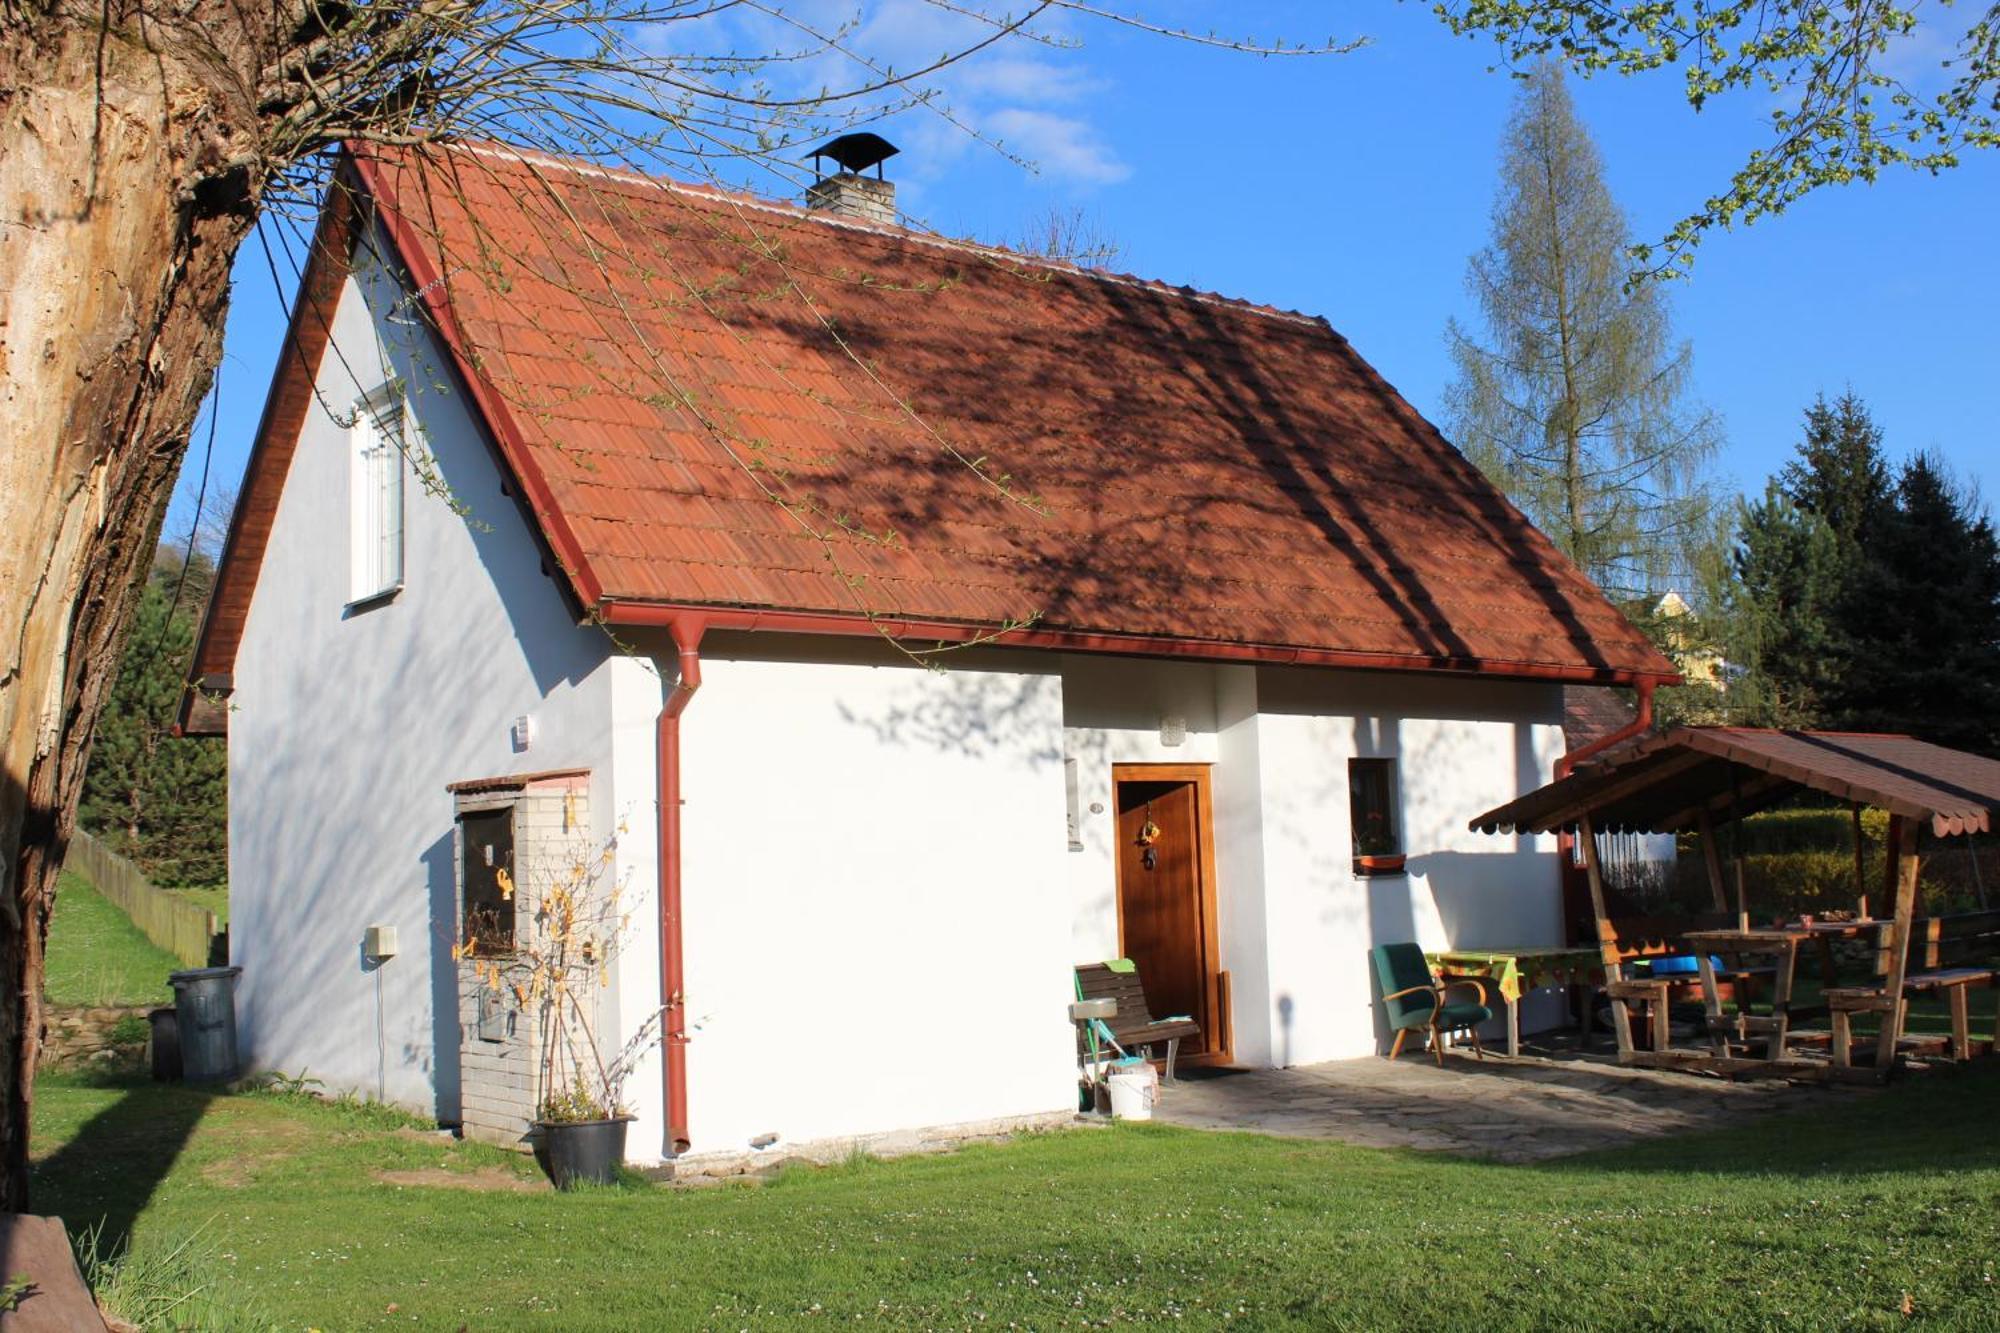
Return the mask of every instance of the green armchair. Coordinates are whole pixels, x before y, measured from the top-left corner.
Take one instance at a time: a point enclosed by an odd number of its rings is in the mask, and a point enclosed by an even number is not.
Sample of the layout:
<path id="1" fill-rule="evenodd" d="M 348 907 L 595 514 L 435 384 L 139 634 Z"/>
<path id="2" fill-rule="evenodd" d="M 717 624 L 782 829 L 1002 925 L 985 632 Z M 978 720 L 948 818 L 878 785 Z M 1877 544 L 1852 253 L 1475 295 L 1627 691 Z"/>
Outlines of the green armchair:
<path id="1" fill-rule="evenodd" d="M 1426 1031 L 1436 1062 L 1442 1067 L 1442 1033 L 1463 1030 L 1470 1033 L 1477 1057 L 1484 1059 L 1477 1028 L 1494 1017 L 1491 1008 L 1483 1002 L 1486 990 L 1480 982 L 1470 979 L 1440 980 L 1432 971 L 1420 947 L 1412 942 L 1374 946 L 1370 951 L 1389 1026 L 1396 1034 L 1388 1059 L 1396 1059 L 1407 1036 L 1413 1030 Z M 1459 988 L 1470 989 L 1480 1000 L 1447 1002 L 1446 993 Z"/>

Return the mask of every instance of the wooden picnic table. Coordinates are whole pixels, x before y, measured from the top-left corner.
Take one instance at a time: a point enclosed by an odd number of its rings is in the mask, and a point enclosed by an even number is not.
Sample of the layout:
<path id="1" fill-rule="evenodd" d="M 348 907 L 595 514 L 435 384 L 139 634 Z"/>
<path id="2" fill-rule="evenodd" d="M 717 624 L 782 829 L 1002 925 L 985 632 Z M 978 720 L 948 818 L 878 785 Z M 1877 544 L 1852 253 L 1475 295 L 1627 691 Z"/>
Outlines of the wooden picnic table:
<path id="1" fill-rule="evenodd" d="M 1871 934 L 1880 935 L 1881 931 L 1894 924 L 1891 920 L 1864 917 L 1838 921 L 1816 921 L 1800 927 L 1805 936 L 1816 944 L 1823 985 L 1830 988 L 1839 985 L 1836 960 L 1832 948 L 1834 940 L 1858 939 Z"/>
<path id="2" fill-rule="evenodd" d="M 1733 1028 L 1735 1043 L 1748 1046 L 1754 1034 L 1764 1036 L 1764 1059 L 1784 1060 L 1794 1021 L 1823 1013 L 1824 1009 L 1798 1010 L 1791 1004 L 1800 949 L 1810 941 L 1818 946 L 1823 979 L 1829 987 L 1837 981 L 1831 945 L 1835 939 L 1858 938 L 1892 923 L 1870 919 L 1698 931 L 1687 933 L 1684 940 L 1697 956 L 1711 1035 L 1719 1055 L 1731 1055 L 1729 1031 Z M 1769 956 L 1776 961 L 1771 1016 L 1750 1015 L 1739 990 L 1736 1015 L 1730 1020 L 1723 1016 L 1713 957 Z"/>
<path id="3" fill-rule="evenodd" d="M 1554 946 L 1527 946 L 1495 949 L 1453 949 L 1425 955 L 1436 972 L 1488 982 L 1506 1002 L 1507 1050 L 1510 1056 L 1520 1055 L 1519 1001 L 1526 991 L 1558 978 L 1566 987 L 1586 981 L 1601 966 L 1597 949 Z M 1583 1006 L 1582 1028 L 1587 1036 L 1590 1024 L 1590 1005 Z"/>

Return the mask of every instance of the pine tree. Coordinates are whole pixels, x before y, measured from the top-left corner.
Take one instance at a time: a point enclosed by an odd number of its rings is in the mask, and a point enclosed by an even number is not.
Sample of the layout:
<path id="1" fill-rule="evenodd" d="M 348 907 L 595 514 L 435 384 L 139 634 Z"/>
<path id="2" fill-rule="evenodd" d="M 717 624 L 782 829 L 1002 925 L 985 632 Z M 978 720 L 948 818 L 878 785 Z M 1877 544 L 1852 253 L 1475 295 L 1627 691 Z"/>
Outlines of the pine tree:
<path id="1" fill-rule="evenodd" d="M 1696 547 L 1710 529 L 1713 499 L 1703 471 L 1718 447 L 1719 426 L 1712 414 L 1687 400 L 1691 358 L 1687 343 L 1674 344 L 1664 295 L 1657 284 L 1628 285 L 1629 226 L 1607 189 L 1599 151 L 1576 112 L 1558 65 L 1543 61 L 1524 80 L 1507 130 L 1491 243 L 1469 262 L 1468 285 L 1483 314 L 1488 337 L 1481 343 L 1454 321 L 1447 331 L 1457 376 L 1446 397 L 1449 424 L 1465 452 L 1582 568 L 1609 591 L 1627 598 L 1691 585 Z"/>
<path id="2" fill-rule="evenodd" d="M 1838 693 L 1848 658 L 1839 620 L 1844 563 L 1838 536 L 1820 516 L 1797 505 L 1775 480 L 1760 501 L 1743 506 L 1732 563 L 1735 579 L 1727 595 L 1728 657 L 1737 674 L 1728 691 L 1730 721 L 1746 725 L 1809 727 L 1821 725 Z"/>
<path id="3" fill-rule="evenodd" d="M 1763 502 L 1744 508 L 1739 523 L 1728 604 L 1729 656 L 1739 675 L 1729 689 L 1730 719 L 1754 724 L 1902 732 L 1959 748 L 2000 754 L 2000 537 L 1976 494 L 1954 478 L 1942 458 L 1921 453 L 1893 469 L 1883 449 L 1883 433 L 1860 398 L 1850 392 L 1829 403 L 1823 396 L 1807 409 L 1797 454 L 1771 482 Z"/>
<path id="4" fill-rule="evenodd" d="M 1782 469 L 1778 481 L 1791 500 L 1800 507 L 1819 516 L 1853 556 L 1893 505 L 1890 470 L 1882 449 L 1883 435 L 1863 401 L 1849 390 L 1830 404 L 1822 394 L 1805 413 L 1805 434 L 1797 446 L 1798 456 Z"/>
<path id="5" fill-rule="evenodd" d="M 1970 491 L 1955 480 L 1943 460 L 1920 452 L 1901 467 L 1892 495 L 1866 541 L 1842 609 L 1849 656 L 1847 678 L 1838 696 L 1838 722 L 1847 727 L 1908 733 L 1958 748 L 2000 754 L 2000 546 L 1991 520 Z"/>
<path id="6" fill-rule="evenodd" d="M 211 885 L 226 882 L 226 748 L 220 739 L 172 735 L 194 641 L 195 601 L 188 589 L 205 585 L 210 571 L 206 559 L 197 553 L 183 577 L 178 554 L 164 552 L 147 585 L 88 762 L 78 817 L 162 885 Z"/>

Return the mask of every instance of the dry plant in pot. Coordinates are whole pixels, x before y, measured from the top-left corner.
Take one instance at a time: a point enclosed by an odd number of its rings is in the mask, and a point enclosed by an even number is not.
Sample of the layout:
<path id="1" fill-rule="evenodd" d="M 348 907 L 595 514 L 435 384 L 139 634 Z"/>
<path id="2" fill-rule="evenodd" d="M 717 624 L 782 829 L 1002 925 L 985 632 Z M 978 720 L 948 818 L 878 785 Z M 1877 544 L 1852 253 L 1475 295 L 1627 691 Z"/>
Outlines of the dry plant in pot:
<path id="1" fill-rule="evenodd" d="M 476 944 L 460 944 L 456 952 L 471 964 L 483 984 L 507 997 L 533 1031 L 536 1156 L 559 1190 L 584 1182 L 612 1183 L 623 1160 L 627 1126 L 633 1118 L 622 1099 L 623 1087 L 641 1057 L 659 1038 L 659 1014 L 653 1015 L 608 1059 L 601 1041 L 598 1007 L 628 926 L 621 885 L 614 878 L 616 837 L 596 857 L 573 861 L 538 884 L 517 887 L 501 870 L 502 893 L 522 896 L 517 908 L 529 923 L 504 956 L 481 957 Z"/>

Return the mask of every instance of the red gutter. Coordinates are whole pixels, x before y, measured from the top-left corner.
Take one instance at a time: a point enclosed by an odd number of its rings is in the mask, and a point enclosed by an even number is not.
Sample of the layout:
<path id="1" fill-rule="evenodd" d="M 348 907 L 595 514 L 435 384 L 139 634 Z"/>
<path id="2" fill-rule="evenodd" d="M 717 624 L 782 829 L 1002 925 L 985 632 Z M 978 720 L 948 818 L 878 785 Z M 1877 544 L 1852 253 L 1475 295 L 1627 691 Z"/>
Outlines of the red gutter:
<path id="1" fill-rule="evenodd" d="M 707 623 L 699 616 L 681 616 L 666 624 L 677 650 L 678 678 L 665 697 L 657 725 L 659 943 L 663 1054 L 663 1099 L 666 1115 L 664 1154 L 672 1158 L 689 1147 L 687 1097 L 685 976 L 682 928 L 682 903 L 680 717 L 701 685 L 699 646 Z"/>
<path id="2" fill-rule="evenodd" d="M 1554 779 L 1560 780 L 1568 776 L 1577 764 L 1647 731 L 1652 726 L 1654 693 L 1658 682 L 1651 678 L 1641 678 L 1635 681 L 1638 695 L 1636 716 L 1633 721 L 1615 731 L 1559 757 L 1554 766 Z"/>
<path id="3" fill-rule="evenodd" d="M 608 599 L 600 604 L 600 616 L 608 624 L 667 628 L 695 615 L 707 629 L 913 639 L 958 643 L 990 641 L 998 645 L 1211 660 L 1251 661 L 1274 665 L 1303 665 L 1392 670 L 1443 670 L 1520 679 L 1547 679 L 1580 683 L 1633 686 L 1641 689 L 1642 715 L 1650 720 L 1651 690 L 1657 683 L 1677 681 L 1678 676 L 1615 668 L 1565 667 L 1543 663 L 1289 647 L 1221 640 L 1173 639 L 1142 635 L 1023 628 L 998 632 L 990 625 L 775 610 L 688 607 Z"/>
<path id="4" fill-rule="evenodd" d="M 1658 680 L 1642 677 L 1636 683 L 1638 696 L 1636 716 L 1630 723 L 1598 739 L 1559 756 L 1554 765 L 1554 780 L 1559 781 L 1569 776 L 1576 765 L 1617 745 L 1641 735 L 1651 727 L 1653 719 L 1653 696 Z M 1577 912 L 1572 909 L 1572 899 L 1580 895 L 1575 884 L 1576 832 L 1570 829 L 1558 831 L 1557 860 L 1561 896 L 1565 921 L 1574 924 L 1578 921 Z M 1571 942 L 1596 944 L 1593 938 Z"/>

